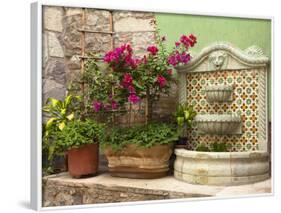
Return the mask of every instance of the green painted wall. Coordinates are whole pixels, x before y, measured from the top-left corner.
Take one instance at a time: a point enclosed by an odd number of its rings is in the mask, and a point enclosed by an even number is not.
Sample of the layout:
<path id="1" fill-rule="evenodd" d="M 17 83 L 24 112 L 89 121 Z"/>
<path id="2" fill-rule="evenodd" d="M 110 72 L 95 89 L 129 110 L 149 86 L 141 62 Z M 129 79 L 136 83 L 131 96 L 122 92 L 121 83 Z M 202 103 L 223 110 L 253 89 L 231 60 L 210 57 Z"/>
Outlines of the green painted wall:
<path id="1" fill-rule="evenodd" d="M 156 16 L 157 23 L 161 34 L 167 36 L 167 44 L 169 49 L 172 49 L 176 40 L 183 34 L 188 34 L 192 33 L 197 36 L 197 42 L 196 47 L 192 48 L 192 52 L 199 52 L 203 48 L 214 42 L 221 41 L 229 42 L 243 50 L 252 45 L 256 45 L 262 48 L 267 56 L 271 57 L 271 20 L 238 18 L 232 18 L 220 17 L 187 15 L 177 14 L 158 13 Z M 271 115 L 271 91 L 269 97 L 269 115 Z M 269 88 L 271 88 L 271 81 L 269 80 Z M 272 77 L 269 74 L 269 79 Z"/>

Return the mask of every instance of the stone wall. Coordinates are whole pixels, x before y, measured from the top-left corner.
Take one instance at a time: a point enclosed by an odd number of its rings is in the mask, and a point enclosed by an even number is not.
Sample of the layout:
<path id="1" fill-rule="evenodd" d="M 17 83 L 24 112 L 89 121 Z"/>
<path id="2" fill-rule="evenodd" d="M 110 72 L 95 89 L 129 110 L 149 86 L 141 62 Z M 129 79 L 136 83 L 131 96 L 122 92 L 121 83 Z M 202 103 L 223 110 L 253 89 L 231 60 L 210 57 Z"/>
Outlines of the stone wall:
<path id="1" fill-rule="evenodd" d="M 155 200 L 174 199 L 196 197 L 207 197 L 213 195 L 209 192 L 205 192 L 199 193 L 198 190 L 183 190 L 186 183 L 180 182 L 171 177 L 161 178 L 162 179 L 146 180 L 127 179 L 112 177 L 107 174 L 100 174 L 99 176 L 81 179 L 73 179 L 66 173 L 61 173 L 61 174 L 44 177 L 43 182 L 43 206 L 46 207 L 55 206 L 74 205 L 89 204 L 110 203 L 123 202 L 144 201 Z M 184 187 L 180 187 L 181 184 Z"/>
<path id="2" fill-rule="evenodd" d="M 66 80 L 67 66 L 64 59 L 64 52 L 62 44 L 60 40 L 63 30 L 63 25 L 62 21 L 64 14 L 63 8 L 59 7 L 44 7 L 43 14 L 43 56 L 42 60 L 43 70 L 43 76 L 42 80 L 43 90 L 43 104 L 48 97 L 52 97 L 61 98 L 65 95 L 66 89 Z"/>
<path id="3" fill-rule="evenodd" d="M 172 192 L 161 190 L 154 190 L 137 188 L 129 187 L 111 186 L 107 186 L 99 184 L 93 184 L 89 187 L 84 186 L 80 184 L 59 183 L 54 181 L 48 182 L 44 189 L 43 197 L 44 201 L 43 205 L 44 207 L 53 206 L 76 205 L 87 204 L 110 203 L 122 202 L 145 201 L 154 200 L 158 200 L 182 198 L 192 197 L 192 195 L 178 192 Z"/>
<path id="4" fill-rule="evenodd" d="M 49 96 L 60 99 L 64 96 L 70 83 L 79 81 L 79 75 L 81 71 L 81 62 L 79 57 L 83 53 L 81 48 L 83 41 L 85 46 L 85 54 L 92 52 L 103 55 L 106 52 L 111 49 L 111 40 L 113 38 L 113 46 L 116 47 L 124 43 L 130 43 L 135 51 L 136 55 L 141 56 L 146 53 L 146 46 L 154 44 L 155 16 L 153 13 L 120 11 L 112 11 L 113 34 L 112 38 L 110 34 L 102 34 L 85 32 L 85 38 L 81 38 L 81 28 L 92 31 L 104 31 L 111 32 L 110 21 L 111 11 L 91 9 L 85 9 L 85 15 L 83 23 L 83 8 L 73 8 L 44 6 L 43 11 L 43 90 L 43 104 Z M 155 118 L 160 119 L 169 115 L 174 111 L 177 98 L 177 87 L 174 85 L 170 95 L 161 98 L 159 103 L 154 106 Z M 133 122 L 137 122 L 141 119 L 145 117 L 141 114 L 138 119 L 134 114 Z M 126 122 L 129 119 L 122 119 Z"/>

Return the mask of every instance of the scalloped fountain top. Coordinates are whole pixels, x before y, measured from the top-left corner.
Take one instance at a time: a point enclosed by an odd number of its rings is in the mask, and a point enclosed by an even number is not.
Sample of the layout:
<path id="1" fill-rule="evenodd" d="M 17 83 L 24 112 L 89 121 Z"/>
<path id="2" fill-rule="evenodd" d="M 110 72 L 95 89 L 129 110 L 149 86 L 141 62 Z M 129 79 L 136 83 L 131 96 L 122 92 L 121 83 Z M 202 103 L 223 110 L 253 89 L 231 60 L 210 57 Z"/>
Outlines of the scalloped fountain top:
<path id="1" fill-rule="evenodd" d="M 209 85 L 205 87 L 205 91 L 231 91 L 233 90 L 233 86 L 231 85 Z"/>
<path id="2" fill-rule="evenodd" d="M 241 120 L 240 116 L 229 114 L 200 114 L 202 115 L 197 115 L 194 120 L 198 122 L 241 122 Z"/>

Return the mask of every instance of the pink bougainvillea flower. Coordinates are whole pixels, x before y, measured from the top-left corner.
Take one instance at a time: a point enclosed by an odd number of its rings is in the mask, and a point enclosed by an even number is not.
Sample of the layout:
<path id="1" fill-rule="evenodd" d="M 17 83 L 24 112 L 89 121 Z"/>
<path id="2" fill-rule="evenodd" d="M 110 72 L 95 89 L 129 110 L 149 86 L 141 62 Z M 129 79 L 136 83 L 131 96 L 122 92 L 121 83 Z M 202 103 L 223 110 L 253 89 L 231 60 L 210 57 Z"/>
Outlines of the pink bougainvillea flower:
<path id="1" fill-rule="evenodd" d="M 191 41 L 190 46 L 192 47 L 197 43 L 197 39 L 192 33 L 191 35 L 190 33 L 189 38 Z"/>
<path id="2" fill-rule="evenodd" d="M 184 52 L 180 55 L 180 62 L 184 63 L 185 64 L 189 62 L 191 58 L 190 54 L 188 54 Z"/>
<path id="3" fill-rule="evenodd" d="M 127 88 L 132 84 L 133 80 L 132 76 L 130 75 L 132 74 L 126 73 L 125 73 L 123 77 L 122 84 L 125 88 Z"/>
<path id="4" fill-rule="evenodd" d="M 157 78 L 157 80 L 156 80 L 160 87 L 164 87 L 165 86 L 167 82 L 166 78 L 161 75 L 158 75 Z"/>
<path id="5" fill-rule="evenodd" d="M 172 69 L 168 69 L 167 72 L 170 76 L 171 75 L 173 74 L 173 70 Z"/>
<path id="6" fill-rule="evenodd" d="M 106 53 L 103 59 L 105 61 L 103 62 L 109 63 L 113 61 L 114 59 L 115 61 L 115 55 L 113 51 L 110 51 Z"/>
<path id="7" fill-rule="evenodd" d="M 129 54 L 130 54 L 134 51 L 133 50 L 130 44 L 128 44 L 127 43 L 126 48 Z"/>
<path id="8" fill-rule="evenodd" d="M 149 46 L 147 49 L 147 51 L 151 53 L 152 55 L 156 55 L 158 51 L 158 48 L 156 46 L 152 45 L 153 46 Z"/>
<path id="9" fill-rule="evenodd" d="M 93 104 L 93 108 L 95 112 L 98 112 L 102 109 L 103 105 L 100 101 L 94 101 Z"/>
<path id="10" fill-rule="evenodd" d="M 184 35 L 183 34 L 180 38 L 180 42 L 184 45 L 187 50 L 190 45 L 190 40 L 188 36 Z"/>
<path id="11" fill-rule="evenodd" d="M 180 46 L 180 42 L 175 42 L 175 46 L 177 47 Z"/>
<path id="12" fill-rule="evenodd" d="M 111 108 L 113 109 L 117 109 L 118 107 L 118 103 L 114 100 L 112 100 L 111 103 Z"/>
<path id="13" fill-rule="evenodd" d="M 185 64 L 189 62 L 191 58 L 190 54 L 189 54 L 185 52 L 179 53 L 180 52 L 175 52 L 175 53 L 169 56 L 168 59 L 168 64 L 169 64 L 175 67 L 176 66 L 180 63 L 181 63 Z"/>
<path id="14" fill-rule="evenodd" d="M 118 63 L 119 61 L 122 57 L 122 55 L 128 55 L 132 56 L 132 51 L 133 51 L 130 45 L 131 44 L 125 44 L 118 47 L 114 49 L 115 50 L 110 51 L 105 54 L 103 60 L 105 60 L 103 61 L 107 63 L 111 63 L 113 62 Z M 126 51 L 128 52 L 125 52 Z"/>
<path id="15" fill-rule="evenodd" d="M 129 84 L 128 89 L 130 93 L 135 93 L 136 92 L 134 87 L 131 85 L 130 86 Z"/>
<path id="16" fill-rule="evenodd" d="M 196 42 L 197 42 L 197 38 L 192 34 L 188 35 L 190 36 L 182 35 L 180 38 L 180 42 L 184 45 L 187 50 L 188 48 L 189 47 L 193 47 Z"/>
<path id="17" fill-rule="evenodd" d="M 173 65 L 171 66 L 176 66 L 178 62 L 175 55 L 170 55 L 168 58 L 168 64 Z"/>
<path id="18" fill-rule="evenodd" d="M 128 102 L 133 103 L 131 104 L 135 104 L 139 102 L 140 102 L 140 97 L 133 93 L 131 94 L 130 94 L 128 98 Z"/>
<path id="19" fill-rule="evenodd" d="M 138 63 L 138 59 L 133 58 L 133 57 L 131 53 L 128 53 L 125 57 L 125 61 L 126 65 L 127 65 L 129 66 L 133 69 L 137 68 Z"/>

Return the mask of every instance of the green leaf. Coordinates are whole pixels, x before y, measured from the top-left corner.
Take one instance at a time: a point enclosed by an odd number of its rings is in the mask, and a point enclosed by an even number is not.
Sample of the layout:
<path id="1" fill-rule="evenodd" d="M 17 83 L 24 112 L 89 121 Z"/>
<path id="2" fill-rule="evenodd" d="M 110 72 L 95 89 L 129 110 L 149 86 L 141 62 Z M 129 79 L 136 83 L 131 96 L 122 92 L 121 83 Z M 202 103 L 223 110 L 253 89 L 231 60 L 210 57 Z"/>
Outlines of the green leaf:
<path id="1" fill-rule="evenodd" d="M 62 116 L 65 116 L 66 113 L 66 109 L 62 109 L 60 112 Z"/>
<path id="2" fill-rule="evenodd" d="M 64 102 L 64 106 L 65 108 L 70 104 L 72 99 L 72 95 L 68 95 L 65 99 Z"/>
<path id="3" fill-rule="evenodd" d="M 65 122 L 61 122 L 58 127 L 59 127 L 60 130 L 63 130 L 65 126 Z"/>
<path id="4" fill-rule="evenodd" d="M 68 115 L 67 118 L 68 120 L 72 120 L 74 117 L 74 113 L 72 113 Z"/>
<path id="5" fill-rule="evenodd" d="M 144 87 L 140 85 L 137 81 L 134 80 L 133 83 L 133 85 L 137 87 L 139 89 L 144 90 Z"/>
<path id="6" fill-rule="evenodd" d="M 190 115 L 190 112 L 186 110 L 184 112 L 184 116 L 186 120 L 188 120 Z"/>
<path id="7" fill-rule="evenodd" d="M 50 129 L 54 123 L 54 121 L 58 120 L 55 118 L 51 118 L 47 121 L 46 125 L 46 129 Z"/>
<path id="8" fill-rule="evenodd" d="M 177 117 L 177 122 L 178 126 L 183 126 L 184 124 L 184 117 Z"/>
<path id="9" fill-rule="evenodd" d="M 52 160 L 53 158 L 54 153 L 55 149 L 55 146 L 54 145 L 50 145 L 48 149 L 48 160 Z"/>
<path id="10" fill-rule="evenodd" d="M 50 102 L 52 107 L 58 107 L 59 106 L 61 101 L 54 98 L 48 98 L 47 103 L 49 103 Z"/>

